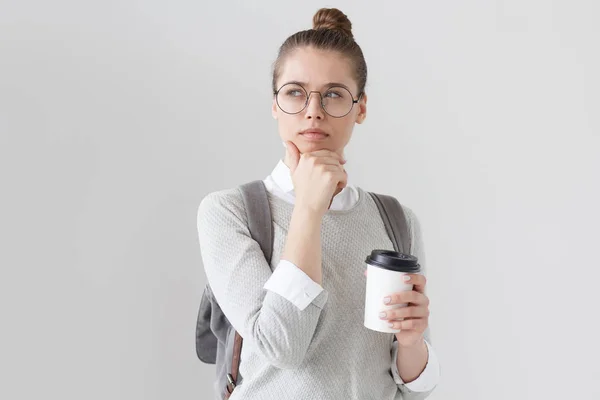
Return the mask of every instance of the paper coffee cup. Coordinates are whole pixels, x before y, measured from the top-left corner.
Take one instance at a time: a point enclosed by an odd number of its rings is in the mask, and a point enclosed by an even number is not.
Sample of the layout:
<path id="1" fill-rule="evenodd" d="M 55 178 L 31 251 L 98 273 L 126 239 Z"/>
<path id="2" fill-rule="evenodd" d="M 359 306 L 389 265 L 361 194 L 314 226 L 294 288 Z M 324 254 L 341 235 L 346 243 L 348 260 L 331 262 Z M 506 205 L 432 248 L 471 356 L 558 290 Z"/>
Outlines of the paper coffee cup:
<path id="1" fill-rule="evenodd" d="M 394 293 L 413 290 L 413 285 L 405 283 L 403 279 L 403 275 L 417 273 L 421 270 L 416 257 L 390 250 L 373 250 L 371 254 L 366 258 L 367 276 L 364 321 L 364 327 L 377 331 L 388 333 L 397 333 L 401 331 L 400 329 L 394 329 L 389 326 L 389 320 L 384 320 L 379 317 L 379 312 L 407 306 L 407 304 L 386 305 L 383 301 L 384 297 L 389 296 Z"/>

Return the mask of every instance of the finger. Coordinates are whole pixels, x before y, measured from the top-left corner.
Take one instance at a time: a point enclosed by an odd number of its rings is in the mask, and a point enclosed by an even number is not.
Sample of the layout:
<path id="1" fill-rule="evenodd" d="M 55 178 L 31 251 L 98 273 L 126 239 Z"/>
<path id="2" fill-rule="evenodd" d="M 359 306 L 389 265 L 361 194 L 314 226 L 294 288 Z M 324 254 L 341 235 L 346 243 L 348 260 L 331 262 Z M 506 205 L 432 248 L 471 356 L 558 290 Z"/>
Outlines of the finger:
<path id="1" fill-rule="evenodd" d="M 333 172 L 335 176 L 338 180 L 340 182 L 345 181 L 343 182 L 347 181 L 347 175 L 343 167 L 344 166 L 338 165 L 340 164 L 335 165 L 329 164 L 321 164 L 321 168 L 325 171 Z"/>
<path id="2" fill-rule="evenodd" d="M 345 160 L 344 157 L 333 151 L 325 149 L 321 149 L 323 150 L 318 150 L 313 152 L 307 153 L 307 154 L 311 156 L 322 157 L 332 157 L 338 159 L 340 163 L 342 160 L 345 164 Z"/>
<path id="3" fill-rule="evenodd" d="M 379 314 L 379 318 L 385 320 L 398 320 L 410 318 L 428 318 L 430 312 L 427 306 L 408 306 L 402 308 L 387 310 L 382 310 Z"/>
<path id="4" fill-rule="evenodd" d="M 342 168 L 340 172 L 339 169 L 334 169 L 328 168 L 332 166 L 327 166 L 328 170 L 334 172 L 335 178 L 337 181 L 336 189 L 340 191 L 345 187 L 346 187 L 348 179 L 347 174 L 343 167 L 339 166 L 339 168 Z M 336 194 L 339 193 L 338 191 Z"/>
<path id="5" fill-rule="evenodd" d="M 413 290 L 417 291 L 418 292 L 423 293 L 425 292 L 425 288 L 427 281 L 426 277 L 422 274 L 408 274 L 403 276 L 405 278 L 407 277 L 411 279 L 407 280 L 404 281 L 409 284 L 413 284 Z"/>
<path id="6" fill-rule="evenodd" d="M 394 329 L 409 330 L 424 331 L 427 326 L 427 321 L 424 319 L 407 319 L 409 320 L 397 321 L 389 321 L 390 327 Z"/>
<path id="7" fill-rule="evenodd" d="M 340 160 L 334 157 L 329 157 L 325 156 L 323 157 L 313 157 L 312 161 L 314 165 L 332 165 L 341 166 L 344 164 L 343 163 L 339 161 Z"/>
<path id="8" fill-rule="evenodd" d="M 342 167 L 344 175 L 343 180 L 337 185 L 341 188 L 339 189 L 342 189 L 347 186 L 348 180 L 348 176 L 347 171 L 343 168 Z"/>
<path id="9" fill-rule="evenodd" d="M 333 200 L 344 188 L 347 184 L 347 176 L 344 170 L 344 174 L 338 179 L 342 179 L 340 180 L 339 180 L 336 186 L 336 188 L 332 196 L 328 206 L 328 209 L 330 209 L 333 202 Z M 340 176 L 337 174 L 333 174 L 335 175 Z M 335 171 L 331 170 L 333 171 L 331 172 L 337 172 Z"/>
<path id="10" fill-rule="evenodd" d="M 394 293 L 389 295 L 384 298 L 384 304 L 390 305 L 399 304 L 405 304 L 410 303 L 418 305 L 429 305 L 429 299 L 425 294 L 418 292 L 414 290 L 409 290 L 411 291 L 406 291 Z M 389 302 L 385 301 L 389 298 Z"/>
<path id="11" fill-rule="evenodd" d="M 297 167 L 300 160 L 301 155 L 299 150 L 295 144 L 291 141 L 287 141 L 285 142 L 286 146 L 286 150 L 290 157 L 291 163 L 290 170 L 293 174 Z"/>

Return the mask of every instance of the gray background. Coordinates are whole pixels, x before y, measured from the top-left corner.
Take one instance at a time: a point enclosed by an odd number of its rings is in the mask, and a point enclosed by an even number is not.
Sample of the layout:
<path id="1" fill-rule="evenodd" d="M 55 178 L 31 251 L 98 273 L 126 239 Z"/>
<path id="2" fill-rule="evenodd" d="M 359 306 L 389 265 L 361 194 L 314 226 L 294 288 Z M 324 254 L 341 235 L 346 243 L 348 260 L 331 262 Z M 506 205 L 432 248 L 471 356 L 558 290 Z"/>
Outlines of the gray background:
<path id="1" fill-rule="evenodd" d="M 283 152 L 270 111 L 270 67 L 279 45 L 290 34 L 310 27 L 313 14 L 321 6 L 338 6 L 349 15 L 369 65 L 369 115 L 364 125 L 357 127 L 347 151 L 350 182 L 367 189 L 392 194 L 414 210 L 422 221 L 430 274 L 431 322 L 434 344 L 442 364 L 442 381 L 431 399 L 600 399 L 598 306 L 600 198 L 600 156 L 599 5 L 597 1 L 352 1 L 341 2 L 143 1 L 5 1 L 0 1 L 0 70 L 1 278 L 0 399 L 209 399 L 214 370 L 195 359 L 194 340 L 195 315 L 205 281 L 195 227 L 197 206 L 206 193 L 267 176 Z"/>

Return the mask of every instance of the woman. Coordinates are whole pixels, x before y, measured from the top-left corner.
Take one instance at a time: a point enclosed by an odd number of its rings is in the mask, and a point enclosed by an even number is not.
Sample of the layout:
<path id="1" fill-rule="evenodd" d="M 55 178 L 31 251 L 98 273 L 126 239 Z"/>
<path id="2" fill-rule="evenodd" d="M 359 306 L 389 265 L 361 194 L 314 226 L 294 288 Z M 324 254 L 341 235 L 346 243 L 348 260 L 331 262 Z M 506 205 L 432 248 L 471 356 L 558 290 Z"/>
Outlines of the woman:
<path id="1" fill-rule="evenodd" d="M 433 390 L 439 378 L 439 366 L 432 348 L 425 339 L 429 314 L 424 275 L 411 275 L 414 291 L 390 294 L 387 304 L 410 303 L 407 307 L 380 316 L 402 332 L 387 334 L 366 329 L 363 325 L 365 278 L 364 257 L 376 248 L 393 248 L 374 201 L 362 188 L 348 185 L 343 149 L 350 140 L 354 124 L 365 121 L 367 106 L 366 86 L 367 68 L 361 49 L 353 38 L 349 19 L 338 9 L 320 9 L 313 18 L 314 28 L 291 35 L 281 46 L 273 71 L 273 116 L 278 122 L 279 134 L 286 147 L 285 156 L 265 180 L 274 226 L 273 257 L 269 266 L 257 242 L 250 237 L 242 200 L 236 188 L 211 193 L 202 200 L 198 212 L 198 229 L 203 263 L 214 294 L 227 318 L 244 339 L 240 369 L 243 383 L 234 390 L 231 400 L 303 399 L 423 399 Z M 423 267 L 424 257 L 418 220 L 409 208 L 404 207 L 414 244 L 411 252 L 418 257 Z"/>

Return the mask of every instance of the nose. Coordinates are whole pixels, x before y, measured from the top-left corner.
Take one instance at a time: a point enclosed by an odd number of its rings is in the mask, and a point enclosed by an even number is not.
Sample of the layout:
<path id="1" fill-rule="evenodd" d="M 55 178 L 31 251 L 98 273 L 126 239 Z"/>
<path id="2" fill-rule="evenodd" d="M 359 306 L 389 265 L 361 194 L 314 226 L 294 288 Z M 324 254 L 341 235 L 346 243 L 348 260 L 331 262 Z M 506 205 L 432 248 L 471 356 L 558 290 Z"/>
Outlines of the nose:
<path id="1" fill-rule="evenodd" d="M 324 111 L 321 104 L 321 97 L 320 93 L 316 92 L 311 92 L 308 96 L 308 103 L 306 107 L 305 114 L 306 119 L 314 119 L 312 118 L 320 119 L 324 119 Z"/>

